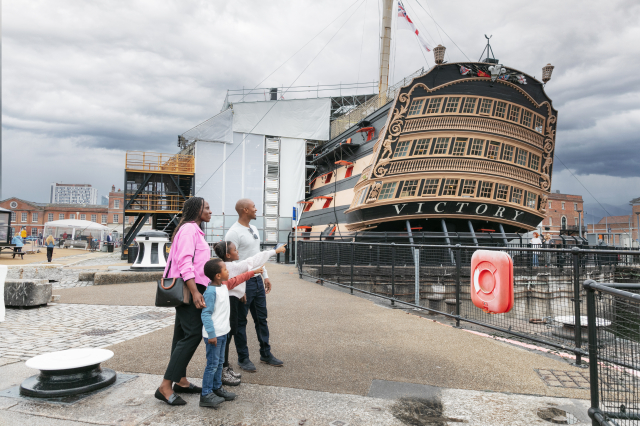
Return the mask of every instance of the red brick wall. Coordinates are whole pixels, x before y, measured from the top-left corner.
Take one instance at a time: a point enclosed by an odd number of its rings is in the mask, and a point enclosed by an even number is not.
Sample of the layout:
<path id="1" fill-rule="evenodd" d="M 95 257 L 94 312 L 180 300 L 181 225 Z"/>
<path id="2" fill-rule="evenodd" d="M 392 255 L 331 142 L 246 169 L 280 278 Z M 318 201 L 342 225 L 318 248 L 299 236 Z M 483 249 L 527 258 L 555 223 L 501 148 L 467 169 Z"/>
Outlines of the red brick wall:
<path id="1" fill-rule="evenodd" d="M 543 233 L 558 235 L 561 228 L 562 220 L 563 215 L 566 219 L 566 223 L 567 227 L 578 226 L 579 222 L 579 215 L 577 210 L 582 210 L 581 214 L 584 228 L 584 210 L 582 197 L 578 195 L 562 194 L 553 193 L 549 195 L 547 210 L 547 217 L 542 223 Z M 545 229 L 549 227 L 549 232 Z"/>

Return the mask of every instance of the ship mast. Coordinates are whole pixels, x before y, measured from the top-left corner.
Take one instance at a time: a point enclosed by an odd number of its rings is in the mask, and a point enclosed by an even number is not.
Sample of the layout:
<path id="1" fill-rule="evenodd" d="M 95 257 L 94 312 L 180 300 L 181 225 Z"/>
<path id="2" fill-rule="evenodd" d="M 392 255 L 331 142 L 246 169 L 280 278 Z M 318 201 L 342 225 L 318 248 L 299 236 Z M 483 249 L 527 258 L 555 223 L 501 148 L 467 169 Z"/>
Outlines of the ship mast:
<path id="1" fill-rule="evenodd" d="M 382 42 L 380 52 L 379 92 L 379 94 L 385 93 L 387 91 L 389 82 L 389 64 L 390 52 L 391 36 L 392 14 L 392 10 L 395 0 L 383 0 L 382 34 Z"/>

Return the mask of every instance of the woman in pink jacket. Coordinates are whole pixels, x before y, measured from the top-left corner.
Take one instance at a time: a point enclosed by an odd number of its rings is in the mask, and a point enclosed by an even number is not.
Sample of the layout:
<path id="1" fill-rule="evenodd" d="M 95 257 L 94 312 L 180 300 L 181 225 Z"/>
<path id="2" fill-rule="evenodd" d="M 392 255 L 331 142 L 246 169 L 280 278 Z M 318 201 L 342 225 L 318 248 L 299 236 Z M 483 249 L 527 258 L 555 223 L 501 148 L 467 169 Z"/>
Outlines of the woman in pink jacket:
<path id="1" fill-rule="evenodd" d="M 176 312 L 174 332 L 170 360 L 161 385 L 155 392 L 156 398 L 170 405 L 185 405 L 186 401 L 176 393 L 201 393 L 201 388 L 190 383 L 186 377 L 186 369 L 197 347 L 202 340 L 202 327 L 201 312 L 205 305 L 203 294 L 208 286 L 209 280 L 204 274 L 204 265 L 210 258 L 210 250 L 201 227 L 202 222 L 209 222 L 212 214 L 209 205 L 202 197 L 192 197 L 185 202 L 180 222 L 173 235 L 169 258 L 164 274 L 165 277 L 174 278 L 181 277 L 190 290 L 192 301 L 188 304 L 184 304 L 175 308 Z"/>

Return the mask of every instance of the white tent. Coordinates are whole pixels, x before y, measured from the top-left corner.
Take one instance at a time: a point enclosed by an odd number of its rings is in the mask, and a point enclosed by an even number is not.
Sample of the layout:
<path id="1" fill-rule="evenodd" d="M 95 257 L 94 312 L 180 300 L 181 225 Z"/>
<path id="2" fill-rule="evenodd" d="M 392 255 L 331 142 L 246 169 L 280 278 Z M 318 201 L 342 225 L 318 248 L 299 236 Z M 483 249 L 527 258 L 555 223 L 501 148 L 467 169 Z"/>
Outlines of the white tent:
<path id="1" fill-rule="evenodd" d="M 101 246 L 110 230 L 108 227 L 94 222 L 84 220 L 72 219 L 64 219 L 66 220 L 61 220 L 46 222 L 44 226 L 44 236 L 52 235 L 56 238 L 59 238 L 62 234 L 66 233 L 71 235 L 71 239 L 75 239 L 80 236 L 90 236 L 99 239 Z"/>

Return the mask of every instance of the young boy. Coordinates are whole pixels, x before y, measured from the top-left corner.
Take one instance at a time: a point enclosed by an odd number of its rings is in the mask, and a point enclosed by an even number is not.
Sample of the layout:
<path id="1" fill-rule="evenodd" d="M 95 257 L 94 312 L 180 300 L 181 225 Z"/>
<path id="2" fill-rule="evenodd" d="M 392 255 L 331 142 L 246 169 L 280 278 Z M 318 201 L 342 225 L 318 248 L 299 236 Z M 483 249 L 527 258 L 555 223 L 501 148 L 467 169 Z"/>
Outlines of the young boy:
<path id="1" fill-rule="evenodd" d="M 262 273 L 262 268 L 246 272 L 230 279 L 225 263 L 220 259 L 212 259 L 204 265 L 204 273 L 211 281 L 203 295 L 206 306 L 202 311 L 201 316 L 203 324 L 203 335 L 206 347 L 207 364 L 203 376 L 202 390 L 199 406 L 204 407 L 216 408 L 221 402 L 234 400 L 237 395 L 223 389 L 221 380 L 226 342 L 226 336 L 230 330 L 230 311 L 228 290 L 232 289 L 258 273 Z"/>

